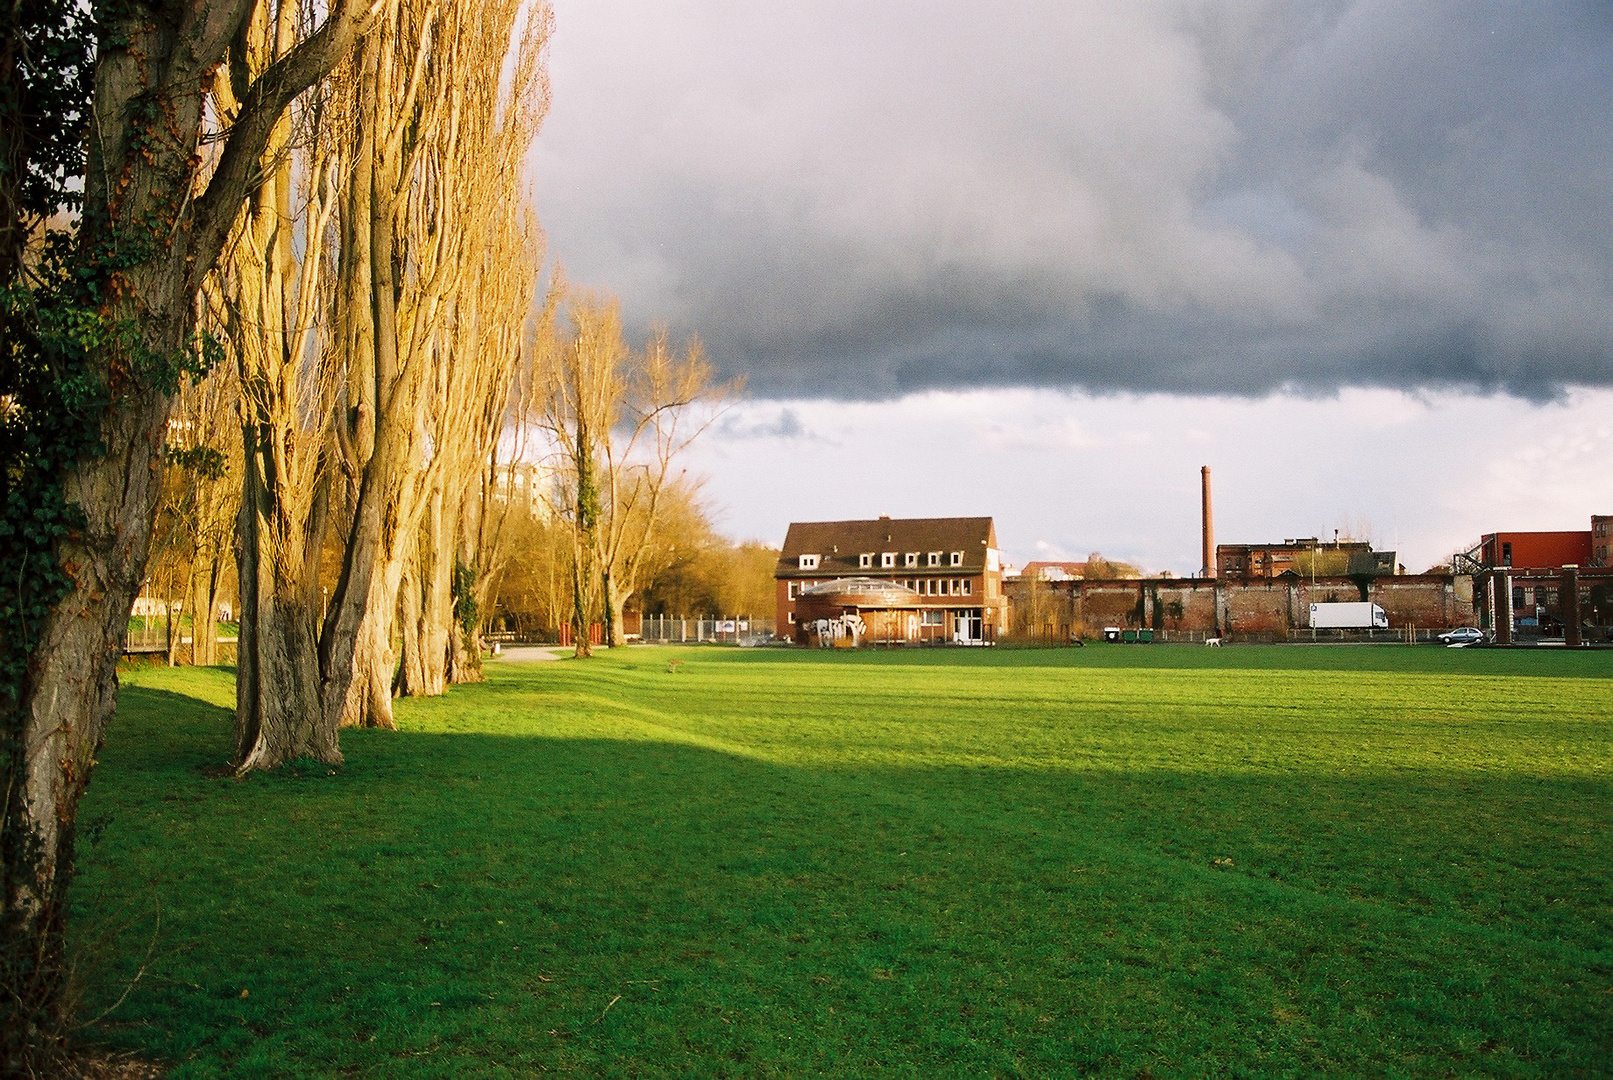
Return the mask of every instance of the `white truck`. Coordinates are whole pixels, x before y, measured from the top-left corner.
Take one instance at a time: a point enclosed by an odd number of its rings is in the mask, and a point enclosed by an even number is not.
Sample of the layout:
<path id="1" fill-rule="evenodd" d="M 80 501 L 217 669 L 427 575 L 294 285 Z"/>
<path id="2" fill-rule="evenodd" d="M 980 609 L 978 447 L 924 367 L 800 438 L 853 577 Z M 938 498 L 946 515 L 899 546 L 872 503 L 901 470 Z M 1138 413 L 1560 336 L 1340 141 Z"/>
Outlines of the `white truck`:
<path id="1" fill-rule="evenodd" d="M 1310 626 L 1314 629 L 1388 629 L 1389 623 L 1385 610 L 1376 604 L 1364 602 L 1336 602 L 1332 603 L 1314 603 L 1310 605 Z"/>

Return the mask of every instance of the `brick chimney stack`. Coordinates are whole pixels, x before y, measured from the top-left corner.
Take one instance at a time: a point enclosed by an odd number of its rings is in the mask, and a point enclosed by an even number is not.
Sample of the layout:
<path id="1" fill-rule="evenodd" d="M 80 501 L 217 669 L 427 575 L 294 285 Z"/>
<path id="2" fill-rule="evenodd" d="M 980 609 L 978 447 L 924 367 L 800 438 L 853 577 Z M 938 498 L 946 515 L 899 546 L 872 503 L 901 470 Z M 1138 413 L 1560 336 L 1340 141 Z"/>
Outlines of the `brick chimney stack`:
<path id="1" fill-rule="evenodd" d="M 1202 558 L 1201 577 L 1212 578 L 1216 575 L 1213 534 L 1210 469 L 1208 465 L 1201 467 L 1202 499 Z"/>

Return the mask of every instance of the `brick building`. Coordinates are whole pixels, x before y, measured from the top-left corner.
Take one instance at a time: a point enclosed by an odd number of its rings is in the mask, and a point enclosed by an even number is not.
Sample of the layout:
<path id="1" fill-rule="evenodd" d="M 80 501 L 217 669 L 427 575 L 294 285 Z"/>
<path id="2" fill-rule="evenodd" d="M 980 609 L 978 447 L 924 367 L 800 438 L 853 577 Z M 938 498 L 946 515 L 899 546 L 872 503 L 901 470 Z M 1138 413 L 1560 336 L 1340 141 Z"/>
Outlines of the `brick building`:
<path id="1" fill-rule="evenodd" d="M 1613 568 L 1613 515 L 1593 515 L 1591 519 L 1591 551 L 1590 566 L 1600 568 Z"/>
<path id="2" fill-rule="evenodd" d="M 1005 628 L 1006 604 L 1002 586 L 1003 561 L 991 517 L 904 519 L 882 517 L 871 520 L 791 523 L 775 570 L 777 635 L 799 641 L 797 603 L 803 592 L 844 578 L 890 581 L 913 594 L 914 641 L 994 642 Z"/>
<path id="3" fill-rule="evenodd" d="M 1277 578 L 1289 574 L 1308 578 L 1353 575 L 1391 575 L 1397 572 L 1395 553 L 1374 551 L 1368 542 L 1335 540 L 1329 543 L 1314 537 L 1310 538 L 1285 539 L 1281 544 L 1223 544 L 1216 547 L 1216 577 L 1248 580 Z"/>
<path id="4" fill-rule="evenodd" d="M 1543 569 L 1552 569 L 1570 565 L 1579 566 L 1591 565 L 1593 554 L 1593 530 L 1567 531 L 1497 532 L 1483 536 L 1477 548 L 1466 554 L 1484 568 L 1509 567 Z"/>

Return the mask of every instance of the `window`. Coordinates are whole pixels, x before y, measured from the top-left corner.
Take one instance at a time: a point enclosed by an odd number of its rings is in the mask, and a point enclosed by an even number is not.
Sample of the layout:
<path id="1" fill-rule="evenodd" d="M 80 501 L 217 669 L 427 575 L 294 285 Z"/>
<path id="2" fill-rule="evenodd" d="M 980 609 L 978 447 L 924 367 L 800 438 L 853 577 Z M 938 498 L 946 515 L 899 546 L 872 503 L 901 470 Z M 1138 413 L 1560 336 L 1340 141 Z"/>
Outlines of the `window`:
<path id="1" fill-rule="evenodd" d="M 951 582 L 946 579 L 941 579 L 939 583 L 940 585 L 940 595 L 951 595 L 950 590 Z"/>
<path id="2" fill-rule="evenodd" d="M 1502 565 L 1510 567 L 1512 563 L 1513 556 L 1512 551 L 1512 544 L 1509 542 L 1503 542 L 1502 547 Z"/>
<path id="3" fill-rule="evenodd" d="M 798 583 L 794 582 L 790 582 L 788 585 L 788 599 L 793 601 L 797 598 L 798 592 Z"/>
<path id="4" fill-rule="evenodd" d="M 961 567 L 963 564 L 964 551 L 953 551 L 951 554 L 951 560 L 950 565 L 954 567 Z"/>
<path id="5" fill-rule="evenodd" d="M 815 554 L 801 554 L 798 561 L 799 569 L 806 570 L 816 570 L 819 566 L 820 555 Z"/>
<path id="6" fill-rule="evenodd" d="M 872 553 L 863 553 L 859 555 L 859 567 L 864 569 L 871 568 L 873 564 L 873 557 Z"/>
<path id="7" fill-rule="evenodd" d="M 894 552 L 885 552 L 881 554 L 881 568 L 893 568 L 895 565 L 895 560 L 896 556 Z"/>
<path id="8" fill-rule="evenodd" d="M 904 560 L 904 565 L 909 568 L 917 567 L 918 563 L 918 554 L 915 552 L 905 553 Z"/>
<path id="9" fill-rule="evenodd" d="M 931 567 L 939 567 L 941 564 L 941 552 L 937 551 L 928 553 L 927 561 L 927 565 Z"/>
<path id="10" fill-rule="evenodd" d="M 971 579 L 962 579 L 962 595 L 972 595 L 972 583 Z"/>
<path id="11" fill-rule="evenodd" d="M 787 623 L 793 625 L 795 622 L 795 615 L 793 611 L 787 613 Z"/>
<path id="12" fill-rule="evenodd" d="M 921 625 L 930 626 L 944 626 L 944 611 L 937 609 L 928 609 L 921 612 Z"/>

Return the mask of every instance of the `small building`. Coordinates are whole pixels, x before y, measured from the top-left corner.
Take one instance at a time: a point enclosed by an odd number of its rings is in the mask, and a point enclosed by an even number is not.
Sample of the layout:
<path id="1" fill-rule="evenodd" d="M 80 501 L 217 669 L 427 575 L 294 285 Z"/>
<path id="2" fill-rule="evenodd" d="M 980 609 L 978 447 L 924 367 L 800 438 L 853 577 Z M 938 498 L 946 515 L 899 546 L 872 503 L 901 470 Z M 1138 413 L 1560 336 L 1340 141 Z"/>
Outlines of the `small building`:
<path id="1" fill-rule="evenodd" d="M 889 580 L 860 577 L 833 580 L 798 591 L 794 614 L 793 639 L 797 644 L 821 647 L 853 647 L 865 644 L 913 644 L 922 642 L 922 597 L 913 590 Z"/>
<path id="2" fill-rule="evenodd" d="M 910 613 L 916 620 L 916 634 L 889 632 L 888 641 L 976 644 L 995 642 L 1005 628 L 1006 604 L 1002 586 L 1003 562 L 991 517 L 902 519 L 884 517 L 868 520 L 791 523 L 775 571 L 778 636 L 805 643 L 806 635 L 798 622 L 810 612 L 812 623 L 826 617 L 833 591 L 807 598 L 808 611 L 797 610 L 804 594 L 821 585 L 854 581 L 891 585 L 906 593 L 886 592 L 882 597 L 891 604 L 868 611 L 900 612 L 903 628 Z M 862 610 L 856 602 L 841 602 L 838 618 L 844 618 L 846 607 Z M 865 630 L 862 641 L 875 642 L 888 639 Z M 875 600 L 874 586 L 867 586 L 863 595 Z M 915 602 L 905 607 L 908 592 Z"/>

